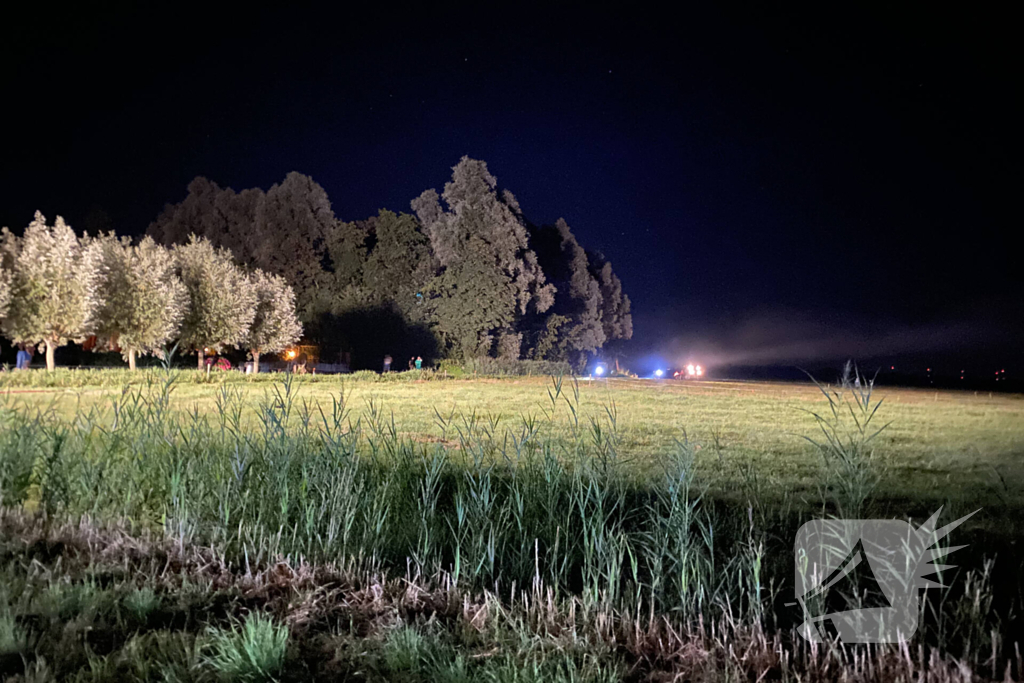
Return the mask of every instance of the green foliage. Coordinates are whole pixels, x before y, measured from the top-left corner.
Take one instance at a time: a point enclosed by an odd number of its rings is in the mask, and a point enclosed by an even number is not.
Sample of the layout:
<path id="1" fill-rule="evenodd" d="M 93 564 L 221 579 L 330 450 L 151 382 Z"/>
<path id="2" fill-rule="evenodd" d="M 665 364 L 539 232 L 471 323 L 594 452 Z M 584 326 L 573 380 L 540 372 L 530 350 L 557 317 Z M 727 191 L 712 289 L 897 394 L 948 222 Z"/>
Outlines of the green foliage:
<path id="1" fill-rule="evenodd" d="M 336 314 L 371 304 L 373 297 L 369 288 L 365 283 L 365 268 L 371 231 L 370 221 L 346 222 L 340 220 L 327 236 L 326 245 L 327 256 L 330 263 L 330 272 L 328 276 L 328 285 L 320 295 L 319 308 Z"/>
<path id="2" fill-rule="evenodd" d="M 407 672 L 416 672 L 422 665 L 423 661 L 428 655 L 427 650 L 429 646 L 426 640 L 417 629 L 406 626 L 403 626 L 388 634 L 383 650 L 384 661 L 389 670 L 394 673 Z"/>
<path id="3" fill-rule="evenodd" d="M 1 414 L 12 437 L 0 440 L 0 471 L 16 473 L 32 457 L 31 486 L 5 485 L 4 505 L 37 505 L 51 515 L 102 515 L 158 526 L 179 544 L 212 541 L 229 561 L 263 563 L 279 556 L 341 562 L 366 569 L 410 567 L 427 577 L 443 570 L 473 588 L 529 584 L 537 579 L 562 591 L 577 592 L 587 604 L 619 605 L 639 598 L 665 611 L 677 604 L 677 574 L 668 571 L 655 590 L 643 565 L 628 571 L 630 552 L 641 558 L 655 552 L 646 529 L 657 528 L 673 508 L 656 500 L 632 505 L 620 459 L 615 413 L 586 417 L 579 406 L 579 386 L 558 380 L 551 384 L 550 411 L 568 413 L 570 432 L 548 443 L 538 437 L 542 425 L 530 417 L 500 430 L 501 420 L 436 412 L 442 442 L 457 441 L 458 451 L 402 438 L 390 414 L 372 402 L 366 415 L 353 422 L 343 394 L 328 405 L 300 401 L 298 381 L 268 385 L 263 399 L 247 408 L 228 384 L 219 389 L 213 416 L 168 410 L 176 383 L 170 374 L 165 382 L 122 392 L 108 416 L 95 412 L 78 415 L 70 422 L 44 417 L 37 422 L 8 412 Z M 49 612 L 71 618 L 89 602 L 90 584 L 58 584 L 49 598 Z M 712 595 L 733 575 L 730 570 L 695 575 L 689 579 Z M 222 659 L 255 635 L 236 629 L 220 638 Z M 688 551 L 693 563 L 711 563 L 712 547 L 695 543 Z M 696 533 L 710 521 L 702 507 L 690 511 L 686 525 Z M 152 596 L 135 595 L 130 610 L 145 612 Z M 748 597 L 734 591 L 732 605 L 748 605 Z M 693 602 L 691 609 L 705 608 L 706 602 Z M 387 378 L 420 373 L 390 373 Z"/>
<path id="4" fill-rule="evenodd" d="M 260 270 L 256 270 L 248 277 L 256 299 L 254 317 L 241 343 L 249 350 L 254 360 L 258 361 L 259 354 L 280 352 L 300 339 L 302 328 L 295 314 L 295 297 L 292 289 L 282 277 L 267 274 Z"/>
<path id="5" fill-rule="evenodd" d="M 236 624 L 228 629 L 212 629 L 206 636 L 207 641 L 202 660 L 204 666 L 222 680 L 245 682 L 273 681 L 282 668 L 289 636 L 288 627 L 278 624 L 268 616 L 256 613 L 248 616 L 242 624 Z"/>
<path id="6" fill-rule="evenodd" d="M 570 317 L 557 314 L 551 314 L 545 318 L 545 328 L 538 334 L 536 343 L 531 351 L 531 356 L 536 359 L 545 360 L 563 358 L 567 355 L 568 349 L 567 335 L 563 335 L 562 331 L 570 322 Z"/>
<path id="7" fill-rule="evenodd" d="M 374 245 L 365 263 L 363 280 L 377 303 L 394 302 L 397 307 L 409 320 L 418 321 L 424 318 L 423 291 L 434 274 L 435 268 L 428 238 L 423 234 L 415 217 L 404 213 L 398 214 L 383 209 L 372 222 Z"/>
<path id="8" fill-rule="evenodd" d="M 543 320 L 544 326 L 535 332 L 537 339 L 532 356 L 539 359 L 560 360 L 580 363 L 585 355 L 601 348 L 606 339 L 601 321 L 602 295 L 598 281 L 590 271 L 588 255 L 579 244 L 568 225 L 562 218 L 555 225 L 532 229 L 531 242 L 536 246 L 541 265 L 557 288 L 555 302 L 550 314 Z"/>
<path id="9" fill-rule="evenodd" d="M 329 234 L 335 229 L 336 221 L 326 192 L 308 176 L 293 172 L 266 192 L 256 188 L 237 193 L 229 188 L 222 188 L 205 178 L 197 177 L 188 185 L 188 194 L 182 202 L 167 207 L 148 229 L 148 234 L 165 246 L 184 245 L 192 235 L 209 240 L 214 246 L 228 249 L 240 265 L 283 277 L 296 293 L 298 311 L 303 320 L 310 321 L 317 311 L 317 292 L 328 280 L 322 266 Z"/>
<path id="10" fill-rule="evenodd" d="M 53 226 L 47 226 L 45 218 L 39 211 L 20 239 L 3 229 L 4 264 L 10 275 L 10 289 L 8 309 L 2 323 L 4 334 L 14 342 L 47 343 L 47 368 L 53 370 L 53 350 L 73 339 L 81 339 L 90 333 L 98 302 L 96 276 L 99 264 L 99 251 L 91 242 L 78 239 L 70 227 L 58 216 Z"/>
<path id="11" fill-rule="evenodd" d="M 128 611 L 137 621 L 145 623 L 151 614 L 159 608 L 161 602 L 160 598 L 150 586 L 144 586 L 129 592 L 123 599 L 124 606 Z"/>
<path id="12" fill-rule="evenodd" d="M 464 157 L 453 169 L 452 180 L 446 184 L 442 196 L 447 207 L 442 208 L 436 191 L 428 190 L 411 203 L 430 240 L 431 248 L 443 271 L 429 286 L 429 310 L 445 342 L 457 357 L 491 356 L 496 335 L 511 327 L 530 310 L 542 313 L 552 306 L 554 293 L 528 244 L 528 234 L 515 198 L 508 191 L 498 196 L 495 178 L 489 173 L 485 162 Z M 508 356 L 507 344 L 503 348 Z"/>
<path id="13" fill-rule="evenodd" d="M 26 643 L 26 635 L 23 629 L 16 622 L 6 605 L 0 605 L 0 657 L 7 655 L 18 654 L 24 650 Z"/>
<path id="14" fill-rule="evenodd" d="M 469 374 L 478 376 L 493 377 L 536 376 L 534 377 L 570 376 L 573 372 L 567 363 L 559 361 L 515 360 L 482 357 L 469 359 L 461 363 L 462 374 Z"/>
<path id="15" fill-rule="evenodd" d="M 306 318 L 315 310 L 316 291 L 326 281 L 322 265 L 325 255 L 326 238 L 337 223 L 326 191 L 310 177 L 291 171 L 280 184 L 276 184 L 267 191 L 265 208 L 254 240 L 250 238 L 256 255 L 253 264 L 269 273 L 282 276 L 296 293 L 298 311 Z"/>
<path id="16" fill-rule="evenodd" d="M 618 405 L 587 403 L 583 383 L 549 379 L 542 416 L 489 413 L 483 404 L 463 413 L 433 409 L 434 438 L 413 430 L 407 410 L 390 411 L 377 384 L 360 415 L 346 392 L 326 401 L 307 400 L 307 377 L 262 384 L 245 400 L 236 381 L 174 400 L 186 378 L 200 373 L 169 373 L 114 395 L 108 408 L 82 404 L 64 419 L 52 406 L 34 413 L 9 393 L 0 408 L 0 664 L 46 680 L 333 680 L 359 677 L 394 681 L 612 681 L 631 674 L 659 679 L 754 680 L 781 660 L 804 680 L 834 681 L 837 661 L 853 661 L 850 650 L 821 648 L 821 660 L 807 660 L 813 650 L 792 645 L 781 582 L 792 575 L 792 537 L 801 522 L 821 512 L 811 486 L 753 487 L 717 498 L 709 494 L 708 477 L 725 477 L 734 440 L 750 429 L 729 430 L 712 449 L 682 438 L 658 458 L 656 471 L 646 473 L 622 445 L 632 425 L 623 425 Z M 1012 564 L 1005 594 L 987 563 L 981 572 L 966 572 L 961 593 L 928 601 L 921 633 L 907 648 L 923 657 L 904 658 L 902 650 L 881 648 L 865 655 L 886 674 L 857 680 L 917 680 L 908 669 L 896 677 L 887 657 L 962 676 L 966 668 L 1002 672 L 1013 651 L 996 647 L 1008 633 L 996 612 L 1017 613 Z M 644 427 L 669 388 L 662 386 L 640 393 Z M 466 383 L 423 394 L 424 386 L 394 388 L 420 402 L 471 387 Z M 539 383 L 487 381 L 506 409 L 516 387 Z M 713 401 L 696 386 L 686 385 L 682 405 Z M 28 468 L 31 484 L 8 486 L 6 475 Z M 764 473 L 792 464 L 773 451 Z M 614 399 L 624 401 L 638 387 L 626 383 Z M 102 519 L 116 524 L 109 531 L 94 526 Z M 775 419 L 781 401 L 770 393 Z M 814 396 L 804 388 L 798 404 Z"/>
<path id="17" fill-rule="evenodd" d="M 487 267 L 481 260 L 467 260 L 448 268 L 431 282 L 426 290 L 428 310 L 442 341 L 453 356 L 459 358 L 471 358 L 491 355 L 494 344 L 494 333 L 514 323 L 515 317 L 515 302 L 507 296 L 507 280 L 497 269 Z"/>
<path id="18" fill-rule="evenodd" d="M 117 238 L 112 232 L 99 238 L 97 243 L 101 256 L 98 287 L 100 303 L 96 315 L 95 333 L 102 342 L 120 347 L 124 356 L 131 361 L 129 353 L 149 354 L 161 350 L 177 333 L 189 302 L 188 292 L 175 271 L 176 267 L 174 256 L 166 249 L 147 236 L 137 245 L 132 245 L 128 238 Z"/>
<path id="19" fill-rule="evenodd" d="M 878 464 L 874 455 L 874 443 L 888 425 L 877 426 L 876 416 L 883 400 L 873 400 L 873 381 L 862 375 L 847 362 L 843 375 L 835 389 L 815 383 L 828 403 L 828 412 L 811 412 L 820 432 L 819 439 L 806 437 L 817 449 L 821 455 L 826 474 L 824 478 L 825 498 L 834 505 L 839 515 L 848 518 L 862 517 L 865 504 L 877 486 L 880 476 Z"/>
<path id="20" fill-rule="evenodd" d="M 336 351 L 349 352 L 357 366 L 376 366 L 383 354 L 402 350 L 425 356 L 440 342 L 439 356 L 458 358 L 493 357 L 567 361 L 579 365 L 607 340 L 631 337 L 629 306 L 618 280 L 603 259 L 586 254 L 563 220 L 550 230 L 556 234 L 555 253 L 539 254 L 517 201 L 509 191 L 500 192 L 484 161 L 462 158 L 441 194 L 429 189 L 411 203 L 415 216 L 383 210 L 368 220 L 345 222 L 335 220 L 326 192 L 310 178 L 293 172 L 267 192 L 254 188 L 237 193 L 201 177 L 193 180 L 183 201 L 167 207 L 149 228 L 149 234 L 165 245 L 184 244 L 191 234 L 231 251 L 237 264 L 284 277 L 295 293 L 297 314 L 310 338 L 333 356 Z"/>
<path id="21" fill-rule="evenodd" d="M 206 239 L 192 237 L 188 243 L 174 247 L 174 252 L 189 299 L 189 306 L 181 325 L 180 342 L 183 347 L 198 350 L 208 347 L 217 351 L 242 344 L 256 313 L 256 298 L 251 284 L 243 272 L 234 265 L 230 252 L 216 248 Z"/>
<path id="22" fill-rule="evenodd" d="M 0 253 L 0 321 L 6 316 L 9 307 L 10 299 L 10 292 L 11 276 L 4 264 L 4 260 L 1 251 Z M 4 247 L 0 245 L 0 250 Z"/>
<path id="23" fill-rule="evenodd" d="M 600 256 L 595 256 L 591 268 L 600 286 L 602 300 L 601 313 L 601 320 L 606 340 L 627 340 L 631 338 L 633 332 L 630 300 L 623 292 L 621 282 L 612 270 L 611 264 Z"/>

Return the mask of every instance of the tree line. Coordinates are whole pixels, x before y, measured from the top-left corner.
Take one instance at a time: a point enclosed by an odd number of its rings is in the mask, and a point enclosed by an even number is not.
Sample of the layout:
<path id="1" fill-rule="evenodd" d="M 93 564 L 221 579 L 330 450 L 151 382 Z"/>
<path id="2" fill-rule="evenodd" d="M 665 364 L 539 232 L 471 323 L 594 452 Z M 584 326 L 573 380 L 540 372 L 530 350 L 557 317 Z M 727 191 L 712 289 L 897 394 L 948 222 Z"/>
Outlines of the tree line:
<path id="1" fill-rule="evenodd" d="M 169 249 L 148 236 L 136 241 L 110 233 L 78 236 L 60 215 L 51 226 L 39 211 L 20 237 L 5 228 L 0 235 L 0 329 L 12 342 L 44 346 L 47 369 L 54 370 L 56 348 L 95 336 L 97 350 L 119 350 L 134 371 L 138 355 L 161 354 L 174 339 L 181 348 L 197 352 L 199 368 L 203 367 L 205 350 L 232 347 L 248 350 L 258 371 L 259 355 L 279 352 L 299 339 L 303 331 L 296 313 L 294 290 L 282 276 L 256 268 L 242 269 L 235 264 L 233 255 L 204 237 L 193 236 Z"/>
<path id="2" fill-rule="evenodd" d="M 385 353 L 465 358 L 488 356 L 512 359 L 561 360 L 579 364 L 608 344 L 632 337 L 630 302 L 606 257 L 583 248 L 562 218 L 553 225 L 536 225 L 528 221 L 512 192 L 500 189 L 483 161 L 463 157 L 440 193 L 431 188 L 411 201 L 411 213 L 382 210 L 372 218 L 346 222 L 335 217 L 326 191 L 310 177 L 294 172 L 265 192 L 257 187 L 237 192 L 200 177 L 193 180 L 183 201 L 166 206 L 146 232 L 158 244 L 179 249 L 193 234 L 231 253 L 238 265 L 280 277 L 294 290 L 297 313 L 311 341 L 320 345 L 323 354 L 350 350 L 355 366 L 373 367 Z"/>

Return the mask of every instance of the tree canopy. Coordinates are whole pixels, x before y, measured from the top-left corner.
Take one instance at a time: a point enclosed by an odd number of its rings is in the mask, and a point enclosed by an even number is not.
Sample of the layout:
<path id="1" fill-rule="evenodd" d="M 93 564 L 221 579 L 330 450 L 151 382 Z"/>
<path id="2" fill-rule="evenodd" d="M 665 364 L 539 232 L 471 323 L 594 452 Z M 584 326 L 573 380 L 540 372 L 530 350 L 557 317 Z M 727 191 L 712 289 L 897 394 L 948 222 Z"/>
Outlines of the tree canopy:
<path id="1" fill-rule="evenodd" d="M 295 311 L 295 294 L 282 276 L 268 274 L 258 269 L 248 276 L 255 299 L 255 310 L 253 319 L 241 343 L 249 352 L 252 358 L 255 372 L 259 372 L 259 359 L 261 354 L 279 352 L 300 339 L 302 332 L 302 326 L 298 320 Z"/>
<path id="2" fill-rule="evenodd" d="M 100 298 L 94 331 L 99 340 L 108 347 L 119 348 L 133 370 L 137 354 L 149 354 L 161 350 L 177 333 L 189 303 L 188 292 L 176 273 L 176 264 L 173 254 L 147 235 L 135 246 L 127 236 L 119 238 L 111 232 L 98 238 L 100 253 L 99 284 Z"/>
<path id="3" fill-rule="evenodd" d="M 326 191 L 310 177 L 294 172 L 265 192 L 257 187 L 237 192 L 229 188 L 222 188 L 206 178 L 198 177 L 189 184 L 187 196 L 179 204 L 167 205 L 146 233 L 166 246 L 185 243 L 191 235 L 206 238 L 215 246 L 228 249 L 238 264 L 284 277 L 296 293 L 298 310 L 304 319 L 311 319 L 318 311 L 319 292 L 328 277 L 323 266 L 328 240 L 337 225 Z"/>
<path id="4" fill-rule="evenodd" d="M 47 369 L 54 370 L 54 350 L 70 341 L 88 342 L 92 350 L 120 350 L 134 370 L 137 355 L 160 351 L 175 337 L 186 347 L 198 351 L 200 368 L 205 351 L 241 346 L 258 358 L 259 354 L 279 351 L 299 338 L 303 330 L 296 316 L 294 291 L 281 276 L 238 267 L 230 250 L 215 247 L 207 238 L 194 236 L 170 250 L 146 235 L 137 243 L 111 232 L 78 237 L 60 216 L 51 227 L 39 211 L 20 237 L 5 228 L 0 233 L 0 324 L 5 335 L 16 343 L 45 343 Z"/>
<path id="5" fill-rule="evenodd" d="M 243 342 L 256 314 L 256 297 L 251 283 L 243 271 L 233 263 L 231 251 L 215 248 L 208 239 L 192 236 L 187 243 L 175 247 L 174 252 L 182 281 L 188 294 L 189 304 L 181 325 L 180 342 L 184 347 L 197 351 L 199 366 L 203 365 L 205 348 L 218 352 L 227 347 L 237 347 Z"/>
<path id="6" fill-rule="evenodd" d="M 519 358 L 521 334 L 517 323 L 531 308 L 540 314 L 553 304 L 555 288 L 547 283 L 534 252 L 529 249 L 527 229 L 516 201 L 509 191 L 498 195 L 495 177 L 489 173 L 485 162 L 464 157 L 454 168 L 452 180 L 444 186 L 443 207 L 435 190 L 427 190 L 411 203 L 429 237 L 433 252 L 440 266 L 440 271 L 427 288 L 437 327 L 448 347 L 459 356 L 496 355 Z"/>
<path id="7" fill-rule="evenodd" d="M 182 202 L 166 206 L 147 233 L 167 246 L 184 244 L 193 234 L 229 251 L 237 265 L 282 277 L 294 292 L 298 315 L 309 337 L 323 346 L 360 353 L 353 360 L 356 367 L 376 367 L 382 355 L 406 349 L 436 348 L 436 353 L 458 357 L 490 356 L 569 360 L 579 364 L 609 341 L 629 338 L 633 332 L 628 298 L 606 259 L 585 249 L 564 220 L 541 228 L 529 223 L 513 193 L 501 188 L 484 161 L 463 157 L 440 192 L 428 189 L 411 202 L 412 214 L 382 210 L 366 220 L 338 221 L 325 190 L 309 177 L 294 172 L 268 190 L 223 188 L 204 178 L 193 179 Z"/>
<path id="8" fill-rule="evenodd" d="M 90 334 L 99 300 L 97 293 L 97 274 L 100 260 L 97 245 L 89 240 L 80 240 L 59 215 L 52 226 L 47 226 L 45 217 L 38 211 L 20 239 L 4 228 L 2 236 L 5 268 L 10 271 L 10 289 L 8 309 L 3 319 L 3 333 L 14 342 L 45 343 L 47 368 L 53 370 L 55 349 L 73 340 L 79 340 Z"/>

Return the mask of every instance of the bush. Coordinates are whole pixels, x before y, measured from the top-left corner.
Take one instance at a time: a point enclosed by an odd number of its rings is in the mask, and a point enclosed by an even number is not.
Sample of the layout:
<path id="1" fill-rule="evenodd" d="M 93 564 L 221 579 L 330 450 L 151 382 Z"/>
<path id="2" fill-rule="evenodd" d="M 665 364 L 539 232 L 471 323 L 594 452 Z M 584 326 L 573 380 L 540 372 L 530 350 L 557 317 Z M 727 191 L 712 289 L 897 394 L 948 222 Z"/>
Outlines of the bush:
<path id="1" fill-rule="evenodd" d="M 572 375 L 572 369 L 569 363 L 558 361 L 512 360 L 485 357 L 463 361 L 461 364 L 451 361 L 443 361 L 440 368 L 454 377 L 459 378 L 467 375 L 496 377 L 519 376 L 553 376 Z"/>
<path id="2" fill-rule="evenodd" d="M 377 381 L 380 376 L 377 372 L 370 370 L 360 370 L 345 376 L 346 379 L 357 381 Z"/>

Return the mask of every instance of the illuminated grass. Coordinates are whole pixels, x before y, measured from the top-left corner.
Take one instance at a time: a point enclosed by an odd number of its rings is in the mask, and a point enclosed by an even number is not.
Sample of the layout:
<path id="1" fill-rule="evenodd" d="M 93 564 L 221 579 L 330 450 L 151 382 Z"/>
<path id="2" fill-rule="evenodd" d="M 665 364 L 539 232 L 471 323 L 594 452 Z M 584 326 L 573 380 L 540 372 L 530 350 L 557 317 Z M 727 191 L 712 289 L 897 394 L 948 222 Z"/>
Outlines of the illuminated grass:
<path id="1" fill-rule="evenodd" d="M 1009 617 L 1019 610 L 1017 538 L 1021 506 L 1012 469 L 997 486 L 970 478 L 977 460 L 948 459 L 942 478 L 909 489 L 908 450 L 893 436 L 901 418 L 926 442 L 916 452 L 938 472 L 930 428 L 936 410 L 945 431 L 1001 463 L 1015 459 L 1020 402 L 1014 398 L 889 391 L 879 419 L 897 421 L 872 439 L 875 428 L 857 429 L 878 401 L 842 391 L 833 414 L 824 387 L 730 384 L 574 383 L 568 380 L 322 381 L 188 383 L 196 374 L 152 374 L 149 383 L 115 391 L 101 387 L 4 395 L 0 411 L 0 612 L 1 665 L 19 673 L 91 680 L 334 679 L 405 680 L 616 680 L 629 671 L 666 677 L 783 678 L 780 651 L 805 680 L 831 680 L 832 669 L 791 639 L 792 538 L 803 520 L 844 511 L 867 516 L 929 516 L 942 503 L 951 516 L 984 505 L 956 541 L 977 548 L 966 560 L 961 590 L 925 602 L 930 617 L 914 642 L 943 658 L 954 652 L 973 668 L 1005 663 L 1019 634 Z M 914 679 L 921 664 L 880 652 L 862 672 L 864 680 Z M 825 446 L 828 435 L 840 437 L 838 449 Z"/>
<path id="2" fill-rule="evenodd" d="M 756 474 L 766 495 L 772 492 L 808 493 L 816 490 L 820 465 L 818 456 L 802 437 L 816 430 L 810 411 L 821 406 L 821 393 L 812 384 L 791 384 L 612 380 L 580 383 L 579 406 L 585 415 L 601 416 L 606 406 L 615 405 L 620 454 L 631 463 L 631 472 L 639 477 L 654 475 L 676 440 L 687 438 L 697 447 L 697 466 L 713 491 L 732 492 L 748 484 L 751 473 Z M 986 393 L 880 388 L 875 393 L 885 401 L 884 416 L 892 424 L 875 444 L 878 461 L 884 470 L 879 491 L 895 498 L 912 488 L 915 498 L 941 500 L 951 498 L 982 502 L 1024 502 L 1024 471 L 1018 464 L 1024 449 L 1024 397 Z M 351 419 L 368 418 L 375 411 L 393 419 L 399 435 L 431 443 L 442 438 L 437 416 L 476 414 L 480 421 L 496 421 L 500 430 L 517 425 L 524 417 L 536 419 L 545 437 L 564 438 L 569 434 L 568 414 L 562 410 L 551 412 L 548 396 L 550 378 L 415 381 L 334 376 L 295 378 L 298 401 L 328 405 L 344 390 Z M 243 417 L 252 421 L 254 408 L 282 376 L 265 375 L 253 383 L 236 373 L 213 375 L 216 385 L 197 384 L 201 373 L 181 372 L 170 403 L 173 409 L 215 416 L 223 387 L 232 390 L 247 405 Z M 8 387 L 2 402 L 19 410 L 50 409 L 65 416 L 95 407 L 106 411 L 123 390 L 119 383 L 68 388 Z M 147 382 L 161 382 L 163 374 L 153 370 Z M 129 373 L 110 371 L 120 379 Z M 97 381 L 107 381 L 102 373 L 96 373 Z"/>

